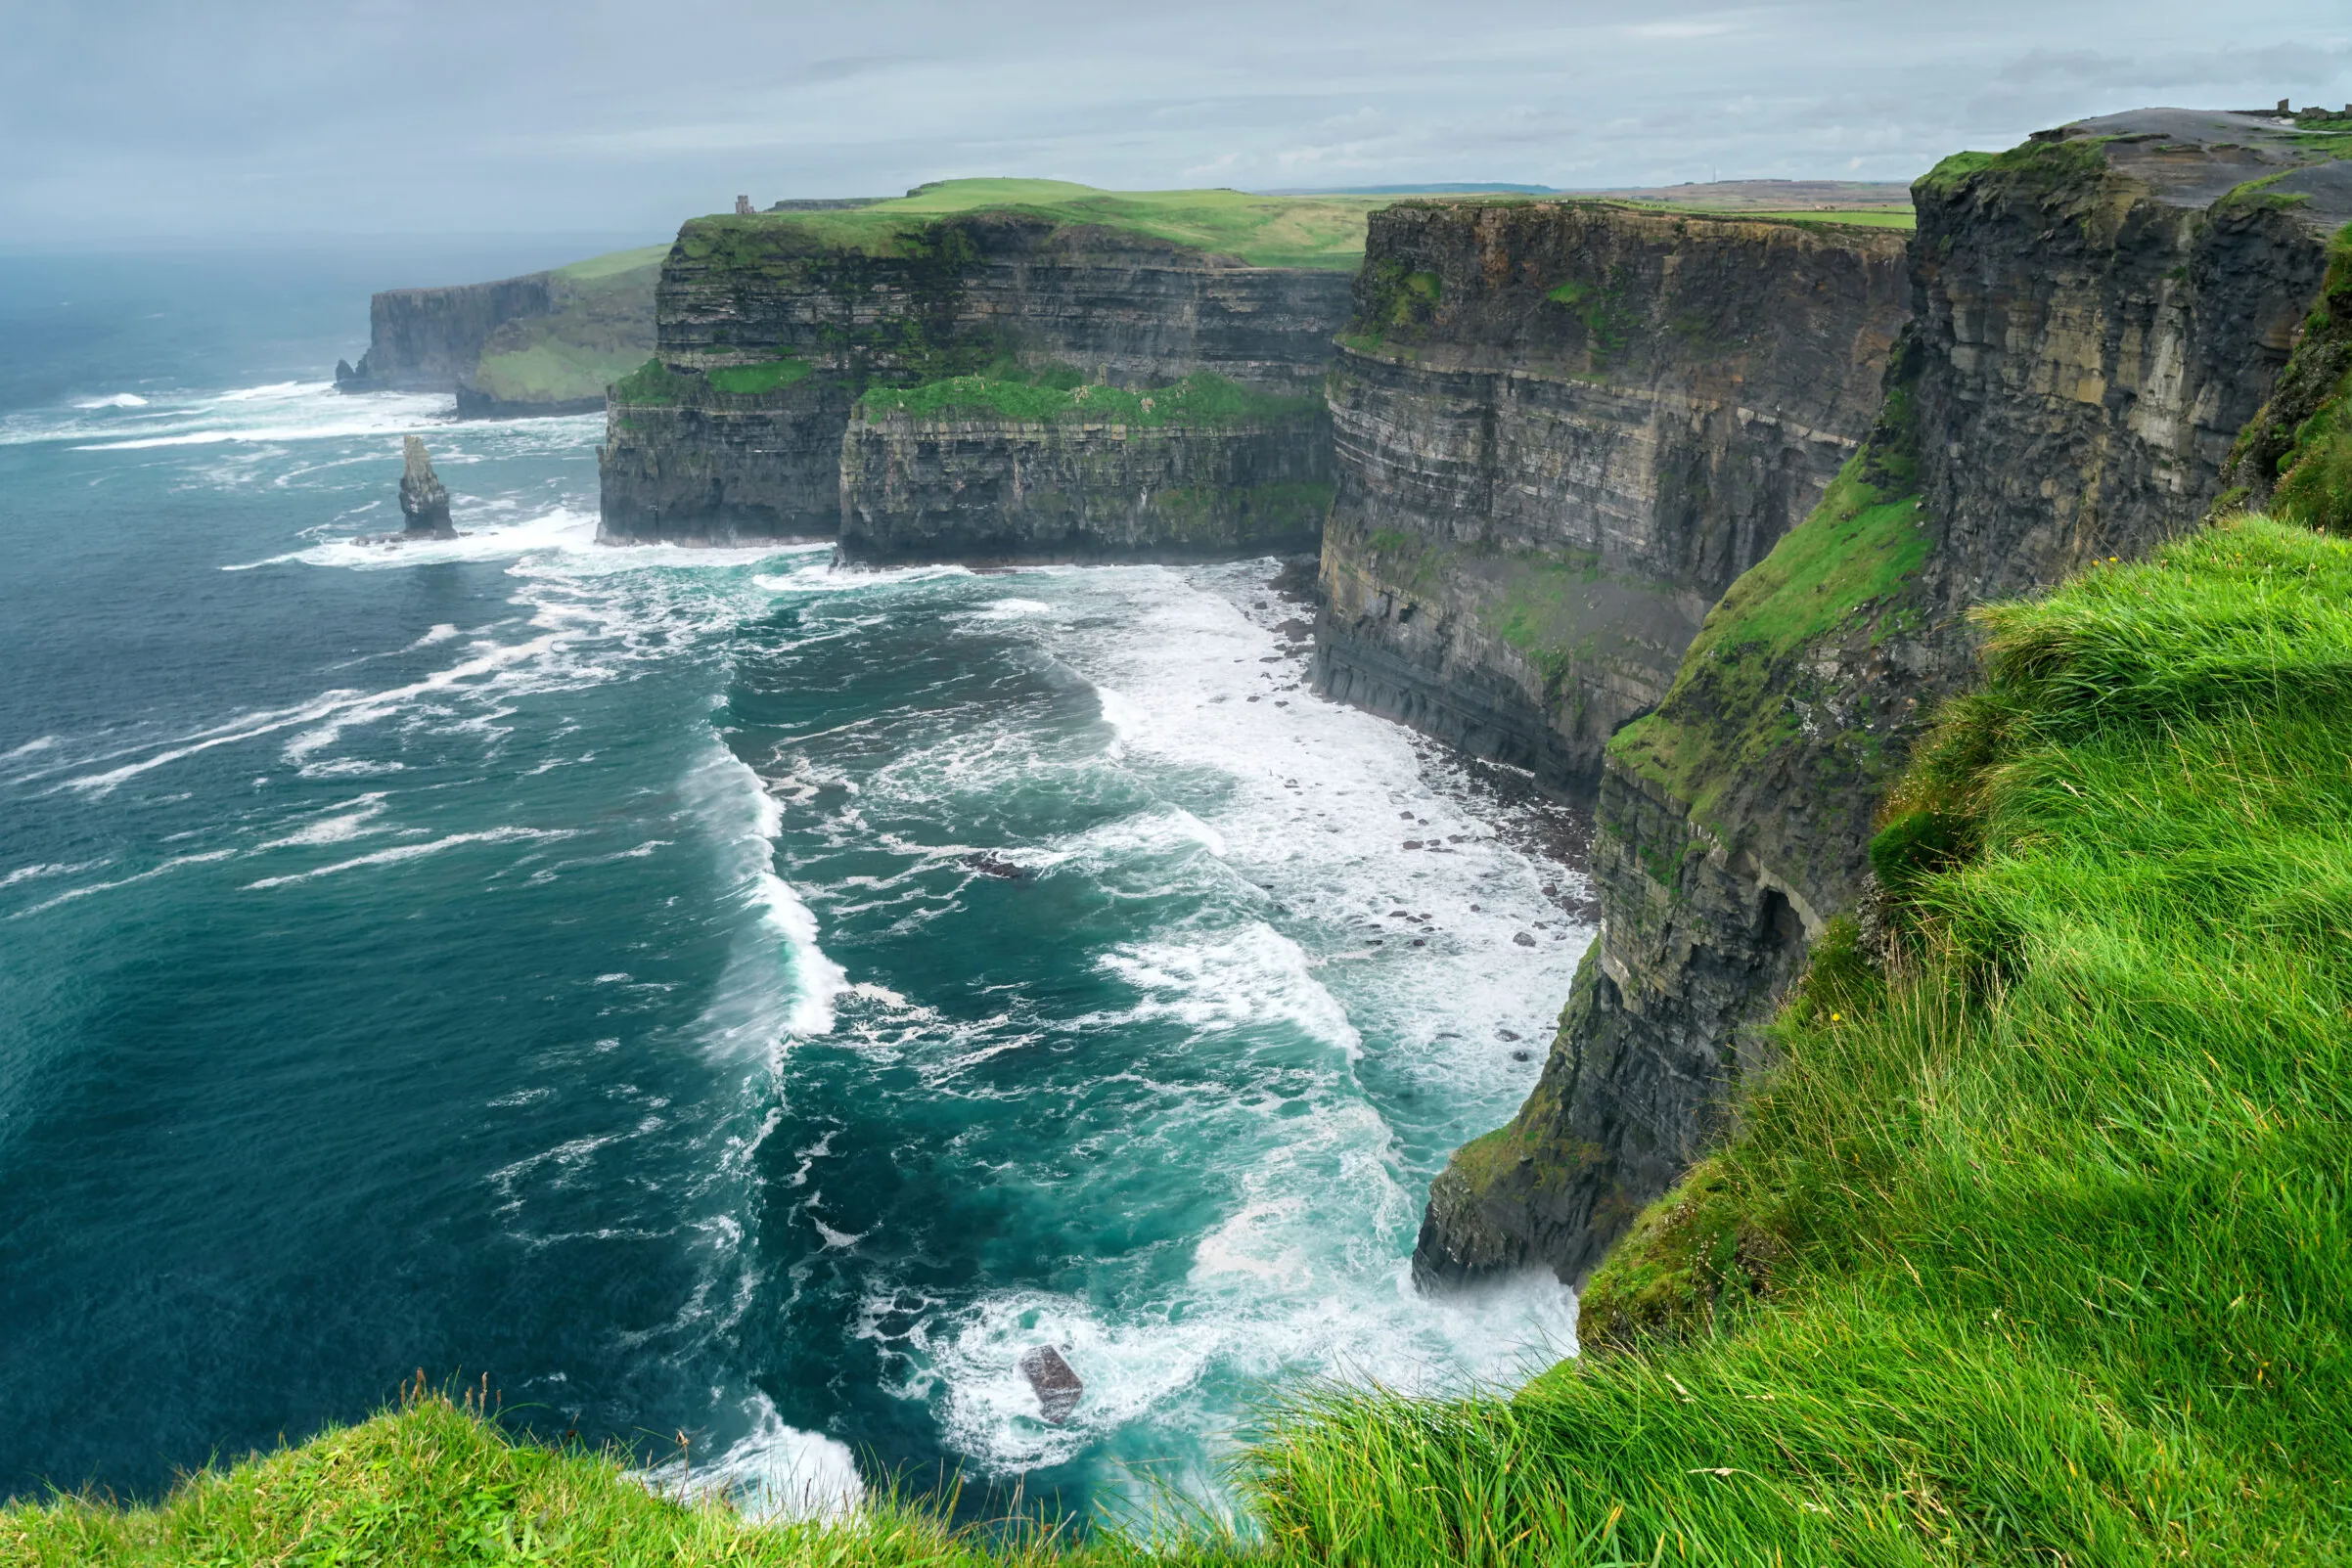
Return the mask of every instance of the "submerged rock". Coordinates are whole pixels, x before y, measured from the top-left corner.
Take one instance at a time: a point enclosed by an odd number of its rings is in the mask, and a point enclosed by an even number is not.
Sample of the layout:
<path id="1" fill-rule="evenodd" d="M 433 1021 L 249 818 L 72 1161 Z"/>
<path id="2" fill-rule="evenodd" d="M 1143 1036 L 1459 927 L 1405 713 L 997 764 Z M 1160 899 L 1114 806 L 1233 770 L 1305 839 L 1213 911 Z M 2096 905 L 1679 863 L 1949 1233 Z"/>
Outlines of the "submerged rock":
<path id="1" fill-rule="evenodd" d="M 961 864 L 982 874 L 1005 880 L 1026 880 L 1033 873 L 1027 868 L 989 852 L 972 852 L 959 857 Z"/>
<path id="2" fill-rule="evenodd" d="M 1083 1382 L 1056 1348 L 1049 1346 L 1037 1346 L 1023 1354 L 1018 1365 L 1039 1398 L 1042 1417 L 1051 1424 L 1064 1425 L 1083 1393 Z"/>
<path id="3" fill-rule="evenodd" d="M 459 536 L 451 520 L 447 491 L 433 471 L 426 446 L 417 436 L 404 436 L 405 470 L 399 486 L 399 502 L 405 524 L 400 537 L 406 539 L 453 539 Z"/>

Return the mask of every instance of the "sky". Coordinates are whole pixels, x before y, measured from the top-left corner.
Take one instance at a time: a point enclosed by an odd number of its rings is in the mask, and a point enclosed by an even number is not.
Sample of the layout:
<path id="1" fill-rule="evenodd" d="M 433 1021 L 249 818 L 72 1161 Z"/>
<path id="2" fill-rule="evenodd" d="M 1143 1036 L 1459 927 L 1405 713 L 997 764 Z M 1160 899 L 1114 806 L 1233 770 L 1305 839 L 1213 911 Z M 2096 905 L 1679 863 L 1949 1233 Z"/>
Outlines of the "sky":
<path id="1" fill-rule="evenodd" d="M 619 233 L 665 240 L 684 217 L 781 197 L 890 195 L 931 178 L 1002 174 L 1057 177 L 1115 188 L 1305 188 L 1446 181 L 1504 181 L 1586 188 L 1780 176 L 1909 181 L 1950 151 L 2009 147 L 2042 126 L 2150 104 L 2223 108 L 2352 101 L 2352 5 L 2342 0 L 1824 0 L 1787 5 L 1389 0 L 1086 0 L 1082 3 L 743 0 L 0 0 L 0 247 L 23 249 L 284 235 Z"/>

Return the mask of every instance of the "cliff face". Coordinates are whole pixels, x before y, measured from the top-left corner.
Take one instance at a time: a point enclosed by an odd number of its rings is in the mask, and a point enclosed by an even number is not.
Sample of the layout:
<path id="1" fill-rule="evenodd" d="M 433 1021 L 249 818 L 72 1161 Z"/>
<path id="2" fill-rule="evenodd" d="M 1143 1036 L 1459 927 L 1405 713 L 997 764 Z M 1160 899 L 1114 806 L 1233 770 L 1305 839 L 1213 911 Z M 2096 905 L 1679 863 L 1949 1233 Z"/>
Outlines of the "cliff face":
<path id="1" fill-rule="evenodd" d="M 840 454 L 841 557 L 875 562 L 957 560 L 974 564 L 1054 561 L 1224 558 L 1314 552 L 1331 496 L 1329 426 L 1311 417 L 1276 425 L 1227 426 L 1087 425 L 954 417 L 922 419 L 900 415 L 851 424 Z"/>
<path id="2" fill-rule="evenodd" d="M 1254 267 L 1137 234 L 1010 213 L 984 212 L 934 219 L 907 219 L 843 240 L 812 219 L 714 217 L 687 224 L 663 270 L 658 293 L 656 365 L 615 387 L 604 463 L 604 537 L 767 538 L 833 534 L 842 512 L 842 444 L 852 404 L 867 387 L 920 385 L 1004 362 L 1069 365 L 1117 386 L 1149 386 L 1207 371 L 1263 390 L 1295 391 L 1313 383 L 1330 357 L 1329 337 L 1344 318 L 1348 278 L 1333 271 Z M 1011 445 L 993 463 L 1013 463 Z"/>
<path id="3" fill-rule="evenodd" d="M 1807 513 L 1869 426 L 1886 355 L 1906 310 L 1897 232 L 1679 216 L 1592 204 L 1406 205 L 1376 214 L 1330 399 L 1336 442 L 1337 497 L 1325 536 L 1315 684 L 1329 694 L 1401 719 L 1471 752 L 1532 768 L 1549 783 L 1591 791 L 1608 735 L 1660 700 L 1709 604 Z"/>
<path id="4" fill-rule="evenodd" d="M 1434 1186 L 1414 1267 L 1423 1281 L 1449 1281 L 1539 1262 L 1579 1280 L 1644 1203 L 1661 1193 L 1718 1133 L 1741 1082 L 1770 1059 L 1764 1023 L 1824 923 L 1864 899 L 1873 815 L 1922 715 L 1973 668 L 1968 607 L 2051 583 L 2091 559 L 2137 556 L 2197 521 L 2215 498 L 2233 439 L 2263 403 L 2324 273 L 2328 236 L 2352 216 L 2352 163 L 2329 162 L 2257 117 L 2155 110 L 2081 123 L 2006 154 L 1950 158 L 1914 188 L 1920 225 L 1909 262 L 1912 316 L 1868 444 L 1813 514 L 1711 610 L 1659 709 L 1617 735 L 1606 758 L 1593 861 L 1603 916 L 1537 1089 L 1512 1125 L 1464 1148 Z"/>
<path id="5" fill-rule="evenodd" d="M 350 390 L 446 391 L 473 375 L 485 343 L 498 329 L 514 321 L 546 315 L 554 306 L 554 290 L 548 273 L 536 273 L 483 284 L 381 291 L 372 296 L 370 347 L 348 377 L 339 367 L 338 385 Z"/>
<path id="6" fill-rule="evenodd" d="M 612 253 L 555 270 L 488 284 L 384 291 L 372 297 L 370 346 L 356 369 L 339 362 L 336 380 L 341 389 L 454 391 L 460 418 L 507 418 L 602 411 L 607 384 L 642 365 L 655 342 L 654 297 L 662 248 Z"/>

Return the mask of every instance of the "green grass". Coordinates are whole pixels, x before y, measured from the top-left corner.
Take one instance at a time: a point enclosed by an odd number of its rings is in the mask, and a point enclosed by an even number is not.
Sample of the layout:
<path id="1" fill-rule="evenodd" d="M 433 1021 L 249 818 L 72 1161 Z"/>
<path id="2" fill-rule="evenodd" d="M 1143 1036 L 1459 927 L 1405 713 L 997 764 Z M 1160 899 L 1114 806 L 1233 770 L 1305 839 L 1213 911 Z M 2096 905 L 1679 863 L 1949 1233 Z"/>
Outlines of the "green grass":
<path id="1" fill-rule="evenodd" d="M 888 254 L 927 221 L 986 209 L 1016 209 L 1065 223 L 1103 225 L 1240 258 L 1254 265 L 1352 270 L 1362 258 L 1369 213 L 1395 201 L 1389 197 L 1269 197 L 1222 189 L 1116 193 L 1063 181 L 1009 179 L 956 179 L 925 186 L 913 195 L 847 211 L 766 214 L 743 218 L 722 215 L 696 220 L 694 227 L 728 225 L 792 225 L 822 245 L 869 254 Z"/>
<path id="2" fill-rule="evenodd" d="M 2031 141 L 1998 154 L 1964 152 L 1946 157 L 1914 184 L 1914 192 L 1944 198 L 1958 191 L 1965 182 L 1989 174 L 2011 184 L 2029 197 L 2039 200 L 2098 177 L 2107 169 L 2106 138 L 2087 137 L 2056 142 Z"/>
<path id="3" fill-rule="evenodd" d="M 1429 1403 L 1333 1389 L 1293 1406 L 1250 1461 L 1259 1520 L 1299 1556 L 1361 1562 L 2326 1563 L 2352 1549 L 2352 544 L 2251 519 L 2178 542 L 2145 565 L 2100 568 L 2043 600 L 1987 610 L 1988 685 L 1943 720 L 1900 799 L 1967 822 L 1966 853 L 1920 870 L 1899 905 L 1892 962 L 1831 943 L 1779 1026 L 1787 1061 L 1741 1108 L 1740 1135 L 1646 1217 L 1590 1284 L 1592 1353 L 1506 1399 Z"/>
<path id="4" fill-rule="evenodd" d="M 669 253 L 671 246 L 664 244 L 603 254 L 554 269 L 554 276 L 579 284 L 589 284 L 651 270 L 656 272 Z"/>
<path id="5" fill-rule="evenodd" d="M 704 375 L 713 389 L 730 395 L 759 395 L 795 384 L 813 372 L 813 366 L 806 359 L 788 357 L 761 363 L 711 368 Z"/>
<path id="6" fill-rule="evenodd" d="M 1916 215 L 1912 210 L 1881 207 L 1755 209 L 1725 205 L 1641 201 L 1612 201 L 1611 204 L 1621 204 L 1641 210 L 1730 219 L 1794 223 L 1809 225 L 1882 228 L 1910 231 L 1916 228 Z"/>
<path id="7" fill-rule="evenodd" d="M 688 1505 L 655 1494 L 632 1478 L 625 1454 L 547 1448 L 513 1440 L 474 1403 L 411 1391 L 397 1410 L 294 1447 L 187 1479 L 159 1506 L 121 1508 L 82 1497 L 0 1506 L 0 1563 L 15 1568 L 227 1568 L 231 1565 L 424 1568 L 429 1565 L 559 1564 L 589 1568 L 960 1568 L 964 1565 L 1078 1565 L 1199 1561 L 1223 1544 L 1200 1532 L 1163 1557 L 1146 1554 L 1150 1529 L 1100 1532 L 1091 1543 L 1073 1544 L 1069 1531 L 1034 1521 L 961 1529 L 946 1524 L 937 1508 L 886 1498 L 848 1521 L 754 1526 L 716 1498 Z"/>
<path id="8" fill-rule="evenodd" d="M 1720 799 L 1797 736 L 1797 718 L 1783 695 L 1791 669 L 1817 642 L 1835 639 L 1894 605 L 1925 560 L 1932 541 L 1919 506 L 1914 465 L 1902 449 L 1907 395 L 1899 386 L 1888 394 L 1889 415 L 1862 452 L 1846 464 L 1805 521 L 1783 538 L 1763 561 L 1739 578 L 1708 615 L 1679 667 L 1674 687 L 1658 709 L 1621 729 L 1609 741 L 1610 754 L 1673 792 L 1699 821 L 1712 824 Z"/>
<path id="9" fill-rule="evenodd" d="M 794 385 L 813 373 L 813 366 L 804 359 L 789 357 L 755 364 L 718 367 L 702 373 L 673 372 L 656 358 L 648 359 L 627 375 L 613 380 L 611 398 L 617 404 L 641 406 L 672 406 L 699 401 L 706 390 L 737 396 L 757 396 Z"/>
<path id="10" fill-rule="evenodd" d="M 609 384 L 625 377 L 643 361 L 644 349 L 614 349 L 566 341 L 558 334 L 548 334 L 516 350 L 501 353 L 485 352 L 478 360 L 474 384 L 494 396 L 513 401 L 558 401 L 601 395 Z"/>
<path id="11" fill-rule="evenodd" d="M 638 369 L 614 381 L 611 390 L 611 400 L 617 404 L 643 406 L 672 406 L 687 400 L 701 389 L 696 378 L 672 372 L 656 358 L 648 358 Z"/>
<path id="12" fill-rule="evenodd" d="M 514 402 L 556 402 L 595 398 L 644 361 L 656 341 L 654 299 L 659 270 L 669 246 L 652 246 L 590 258 L 554 270 L 556 304 L 551 314 L 507 323 L 491 336 L 476 364 L 474 381 L 478 389 Z"/>
<path id="13" fill-rule="evenodd" d="M 869 388 L 858 403 L 859 417 L 872 421 L 896 416 L 921 419 L 963 418 L 1157 426 L 1222 427 L 1315 419 L 1323 407 L 1319 399 L 1282 396 L 1259 391 L 1205 371 L 1160 387 L 1138 390 L 1085 382 L 1078 371 L 1063 365 L 1029 373 L 1004 363 L 983 372 L 909 387 Z"/>

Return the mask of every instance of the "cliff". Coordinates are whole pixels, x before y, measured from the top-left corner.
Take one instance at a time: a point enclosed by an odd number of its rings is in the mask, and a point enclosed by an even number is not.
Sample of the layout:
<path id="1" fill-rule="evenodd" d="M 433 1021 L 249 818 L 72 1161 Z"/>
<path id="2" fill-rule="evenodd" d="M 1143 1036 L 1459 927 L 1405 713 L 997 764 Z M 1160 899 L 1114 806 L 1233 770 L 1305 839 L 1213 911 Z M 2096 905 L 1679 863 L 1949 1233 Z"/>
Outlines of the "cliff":
<path id="1" fill-rule="evenodd" d="M 2065 126 L 2008 154 L 1951 157 L 1914 187 L 1920 226 L 1908 261 L 1912 316 L 1870 438 L 1817 509 L 1712 609 L 1657 710 L 1621 730 L 1606 748 L 1592 862 L 1603 915 L 1538 1086 L 1512 1125 L 1462 1149 L 1434 1186 L 1414 1265 L 1424 1282 L 1448 1281 L 1539 1262 L 1577 1281 L 1627 1224 L 1719 1136 L 1737 1097 L 1775 1054 L 1764 1023 L 1831 918 L 1865 901 L 1875 814 L 1921 720 L 1974 665 L 1970 605 L 2047 586 L 2089 561 L 2136 558 L 2195 523 L 2217 497 L 2234 440 L 2265 402 L 2324 274 L 2328 236 L 2352 216 L 2352 168 L 2312 138 L 2255 116 L 2154 110 Z"/>
<path id="2" fill-rule="evenodd" d="M 1330 395 L 1337 465 L 1337 495 L 1326 532 L 1314 683 L 1325 694 L 1408 722 L 1465 750 L 1533 769 L 1545 782 L 1588 794 L 1598 783 L 1603 745 L 1622 723 L 1661 701 L 1707 607 L 1810 510 L 1870 425 L 1887 353 L 1905 314 L 1900 232 L 1656 213 L 1596 203 L 1408 204 L 1376 215 Z"/>
<path id="3" fill-rule="evenodd" d="M 1315 384 L 1345 308 L 1347 277 L 1328 268 L 1261 267 L 1141 232 L 1020 210 L 909 214 L 887 203 L 850 213 L 704 218 L 686 224 L 660 275 L 656 359 L 614 388 L 602 463 L 602 537 L 750 540 L 833 536 L 842 519 L 843 447 L 852 404 L 871 387 L 918 387 L 980 372 L 1073 367 L 1110 386 L 1152 389 L 1204 374 L 1272 395 L 1296 395 Z M 1074 483 L 1078 449 L 1064 441 L 1063 474 Z M 1182 443 L 1173 433 L 1143 444 L 1164 451 Z M 986 463 L 1010 472 L 1011 446 Z M 973 460 L 969 430 L 954 465 Z M 1229 461 L 1205 454 L 1195 467 Z"/>
<path id="4" fill-rule="evenodd" d="M 339 364 L 337 384 L 346 390 L 446 391 L 471 375 L 490 335 L 510 322 L 545 315 L 553 306 L 551 275 L 541 272 L 482 284 L 384 291 L 371 296 L 369 347 L 347 377 Z"/>
<path id="5" fill-rule="evenodd" d="M 460 537 L 451 517 L 447 490 L 432 470 L 427 448 L 419 437 L 412 435 L 403 437 L 404 472 L 398 487 L 398 504 L 404 519 L 403 539 L 452 539 Z"/>
<path id="6" fill-rule="evenodd" d="M 1319 406 L 1302 401 L 1227 418 L 1156 418 L 1196 383 L 1121 400 L 1097 387 L 1093 405 L 1131 402 L 1136 419 L 1108 409 L 1090 416 L 1088 399 L 1027 419 L 970 405 L 915 415 L 863 404 L 844 440 L 840 466 L 841 558 L 860 561 L 958 560 L 974 564 L 1082 560 L 1158 560 L 1313 554 L 1331 498 L 1330 430 Z"/>
<path id="7" fill-rule="evenodd" d="M 545 272 L 483 284 L 383 291 L 371 298 L 371 342 L 356 368 L 338 363 L 336 381 L 341 390 L 455 391 L 461 418 L 504 418 L 601 411 L 607 384 L 644 362 L 655 341 L 654 293 L 663 248 L 617 252 Z"/>

